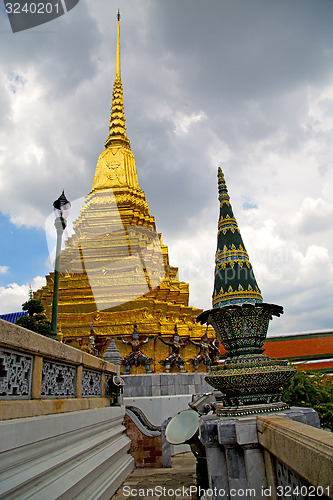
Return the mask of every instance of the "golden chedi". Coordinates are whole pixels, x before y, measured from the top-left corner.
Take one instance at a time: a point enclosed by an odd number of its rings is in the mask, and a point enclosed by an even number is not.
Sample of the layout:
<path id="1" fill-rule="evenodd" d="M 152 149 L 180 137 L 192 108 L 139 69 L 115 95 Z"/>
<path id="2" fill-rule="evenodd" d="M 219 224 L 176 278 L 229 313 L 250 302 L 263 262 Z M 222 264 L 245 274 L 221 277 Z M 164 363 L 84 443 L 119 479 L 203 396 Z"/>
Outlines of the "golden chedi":
<path id="1" fill-rule="evenodd" d="M 168 249 L 162 242 L 161 235 L 156 232 L 154 217 L 150 213 L 144 192 L 140 189 L 135 161 L 126 132 L 122 85 L 120 67 L 120 17 L 118 13 L 118 27 L 116 61 L 116 73 L 113 92 L 109 133 L 104 150 L 98 159 L 91 192 L 87 195 L 79 216 L 73 225 L 74 233 L 65 243 L 65 248 L 61 253 L 61 267 L 58 310 L 58 324 L 61 329 L 63 340 L 78 348 L 103 355 L 109 343 L 105 343 L 105 338 L 114 339 L 120 352 L 127 360 L 122 369 L 128 373 L 196 371 L 206 371 L 207 363 L 193 361 L 201 350 L 198 344 L 205 335 L 206 328 L 196 323 L 196 318 L 201 311 L 188 305 L 189 297 L 189 284 L 178 281 L 178 269 L 169 264 Z M 50 315 L 53 289 L 53 272 L 46 277 L 47 285 L 37 292 L 49 316 Z M 181 341 L 180 357 L 185 361 L 184 368 L 175 362 L 171 365 L 166 360 L 172 352 L 175 332 L 175 326 Z M 212 329 L 208 330 L 208 340 L 212 342 L 215 337 Z M 94 335 L 93 341 L 91 334 L 92 324 Z"/>

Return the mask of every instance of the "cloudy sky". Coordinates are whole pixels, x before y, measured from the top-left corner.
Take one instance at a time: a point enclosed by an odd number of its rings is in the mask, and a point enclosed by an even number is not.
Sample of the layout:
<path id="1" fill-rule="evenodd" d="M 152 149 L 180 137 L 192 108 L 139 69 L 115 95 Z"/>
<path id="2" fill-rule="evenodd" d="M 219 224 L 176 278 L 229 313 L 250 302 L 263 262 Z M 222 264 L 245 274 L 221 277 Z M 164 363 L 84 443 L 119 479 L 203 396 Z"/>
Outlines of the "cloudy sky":
<path id="1" fill-rule="evenodd" d="M 332 234 L 333 196 L 333 0 L 135 0 L 80 0 L 79 4 L 66 15 L 39 27 L 13 34 L 5 13 L 0 15 L 0 230 L 0 313 L 18 311 L 28 295 L 28 284 L 37 290 L 50 270 L 45 225 L 54 201 L 64 189 L 71 201 L 82 199 L 90 191 L 98 155 L 102 152 L 107 134 L 115 67 L 116 13 L 119 6 L 121 13 L 122 76 L 128 136 L 136 159 L 139 181 L 169 252 L 171 264 L 179 267 L 180 280 L 190 282 L 190 304 L 202 308 L 211 308 L 218 213 L 217 186 L 217 167 L 222 166 L 237 220 L 265 301 L 284 306 L 285 314 L 271 323 L 272 334 L 333 328 L 333 239 Z"/>

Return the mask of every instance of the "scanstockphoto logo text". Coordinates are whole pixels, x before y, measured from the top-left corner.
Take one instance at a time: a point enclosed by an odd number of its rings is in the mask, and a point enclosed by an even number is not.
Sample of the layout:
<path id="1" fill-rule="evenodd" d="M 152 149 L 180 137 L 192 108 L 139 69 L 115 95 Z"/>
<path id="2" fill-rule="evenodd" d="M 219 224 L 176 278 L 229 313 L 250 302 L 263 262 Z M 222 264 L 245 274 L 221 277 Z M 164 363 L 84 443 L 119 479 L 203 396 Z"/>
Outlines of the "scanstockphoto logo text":
<path id="1" fill-rule="evenodd" d="M 227 490 L 217 487 L 205 489 L 194 485 L 185 487 L 171 488 L 156 485 L 154 488 L 134 488 L 129 485 L 125 485 L 122 489 L 122 493 L 124 497 L 156 497 L 160 498 L 172 496 L 178 498 L 193 498 L 194 495 L 200 498 L 261 498 L 272 497 L 273 490 L 272 486 L 255 488 L 232 488 Z M 328 497 L 330 490 L 329 486 L 293 486 L 285 485 L 287 486 L 276 486 L 275 493 L 281 498 L 315 498 Z"/>
<path id="2" fill-rule="evenodd" d="M 159 497 L 157 498 L 170 497 L 193 498 L 194 495 L 200 498 L 204 497 L 208 498 L 213 496 L 220 498 L 227 497 L 225 498 L 234 497 L 249 497 L 256 498 L 256 490 L 248 488 L 249 489 L 238 488 L 240 489 L 233 488 L 229 491 L 219 488 L 204 489 L 198 486 L 193 485 L 191 486 L 183 486 L 176 488 L 169 488 L 165 486 L 156 486 L 152 488 L 134 488 L 128 484 L 122 487 L 122 493 L 124 497 L 136 497 L 140 498 L 145 497 Z"/>
<path id="3" fill-rule="evenodd" d="M 81 0 L 18 0 L 14 1 L 10 0 L 3 0 L 4 8 L 9 20 L 13 34 L 15 33 L 29 29 L 49 22 L 65 14 L 74 8 Z"/>

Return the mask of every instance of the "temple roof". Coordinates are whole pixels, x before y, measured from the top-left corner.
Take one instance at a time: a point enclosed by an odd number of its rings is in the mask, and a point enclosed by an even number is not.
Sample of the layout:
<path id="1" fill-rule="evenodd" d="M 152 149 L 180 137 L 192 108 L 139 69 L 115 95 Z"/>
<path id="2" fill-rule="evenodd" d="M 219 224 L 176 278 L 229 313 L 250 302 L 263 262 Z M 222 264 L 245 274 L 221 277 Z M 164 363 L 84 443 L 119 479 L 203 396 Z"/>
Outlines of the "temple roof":
<path id="1" fill-rule="evenodd" d="M 218 168 L 218 184 L 219 190 L 220 212 L 218 227 L 217 249 L 215 260 L 215 278 L 212 304 L 214 308 L 235 304 L 262 302 L 262 297 L 254 275 L 252 267 L 235 218 L 233 213 L 227 188 L 221 168 Z"/>
<path id="2" fill-rule="evenodd" d="M 28 315 L 28 312 L 26 311 L 22 311 L 18 312 L 10 313 L 0 315 L 0 319 L 4 320 L 11 323 L 15 324 L 18 319 L 20 318 Z"/>

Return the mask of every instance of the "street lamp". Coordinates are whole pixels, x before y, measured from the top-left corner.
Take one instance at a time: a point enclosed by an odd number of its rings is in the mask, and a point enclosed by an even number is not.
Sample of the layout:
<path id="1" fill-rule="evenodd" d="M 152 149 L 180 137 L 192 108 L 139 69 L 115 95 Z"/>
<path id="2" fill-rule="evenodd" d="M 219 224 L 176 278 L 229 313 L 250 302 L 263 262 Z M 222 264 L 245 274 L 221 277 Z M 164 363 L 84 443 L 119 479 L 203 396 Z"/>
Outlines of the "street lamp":
<path id="1" fill-rule="evenodd" d="M 60 259 L 62 236 L 67 224 L 66 220 L 69 214 L 71 203 L 67 199 L 63 191 L 60 197 L 53 203 L 55 217 L 55 226 L 57 233 L 56 253 L 54 269 L 54 281 L 53 294 L 52 307 L 51 330 L 50 338 L 58 341 L 57 332 L 57 323 L 58 301 L 59 282 L 60 272 Z"/>

